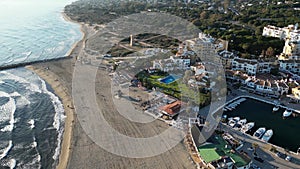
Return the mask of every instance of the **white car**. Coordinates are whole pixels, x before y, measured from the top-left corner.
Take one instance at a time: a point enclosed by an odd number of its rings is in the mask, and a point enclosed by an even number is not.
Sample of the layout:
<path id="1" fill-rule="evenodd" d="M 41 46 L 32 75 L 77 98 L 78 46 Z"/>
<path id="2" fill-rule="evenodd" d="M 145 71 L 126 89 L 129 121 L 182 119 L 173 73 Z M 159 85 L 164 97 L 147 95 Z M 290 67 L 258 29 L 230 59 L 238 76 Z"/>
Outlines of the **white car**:
<path id="1" fill-rule="evenodd" d="M 290 156 L 286 156 L 285 160 L 288 161 L 292 160 L 291 159 L 291 157 Z"/>

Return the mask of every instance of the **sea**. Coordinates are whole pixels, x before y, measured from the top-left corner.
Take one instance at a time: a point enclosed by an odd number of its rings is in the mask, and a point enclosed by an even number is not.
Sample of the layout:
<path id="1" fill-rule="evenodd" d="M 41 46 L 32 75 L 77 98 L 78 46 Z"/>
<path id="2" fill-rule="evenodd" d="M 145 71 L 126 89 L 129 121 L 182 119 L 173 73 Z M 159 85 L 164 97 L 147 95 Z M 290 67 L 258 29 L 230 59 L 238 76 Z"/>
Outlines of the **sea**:
<path id="1" fill-rule="evenodd" d="M 64 126 L 65 115 L 61 101 L 54 93 L 53 89 L 41 78 L 26 68 L 20 67 L 21 68 L 9 69 L 0 71 L 0 168 L 20 168 L 24 169 L 47 168 L 55 168 L 58 162 Z M 65 57 L 73 45 L 83 37 L 78 24 L 65 21 L 61 14 L 65 5 L 70 4 L 73 0 L 61 0 L 57 1 L 49 0 L 0 0 L 0 67 L 35 61 L 42 61 L 44 60 Z"/>

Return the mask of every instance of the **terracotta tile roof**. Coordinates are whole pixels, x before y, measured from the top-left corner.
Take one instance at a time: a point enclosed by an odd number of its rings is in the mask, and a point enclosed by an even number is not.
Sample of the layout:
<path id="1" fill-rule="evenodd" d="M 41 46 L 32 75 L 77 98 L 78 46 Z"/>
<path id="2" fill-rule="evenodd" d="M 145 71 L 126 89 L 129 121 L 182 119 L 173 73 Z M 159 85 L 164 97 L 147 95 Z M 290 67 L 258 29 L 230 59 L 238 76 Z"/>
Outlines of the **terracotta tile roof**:
<path id="1" fill-rule="evenodd" d="M 178 100 L 170 104 L 164 106 L 160 108 L 163 112 L 168 114 L 169 115 L 173 116 L 180 112 L 182 102 Z"/>
<path id="2" fill-rule="evenodd" d="M 265 85 L 265 81 L 261 80 L 259 80 L 254 84 L 264 86 Z"/>

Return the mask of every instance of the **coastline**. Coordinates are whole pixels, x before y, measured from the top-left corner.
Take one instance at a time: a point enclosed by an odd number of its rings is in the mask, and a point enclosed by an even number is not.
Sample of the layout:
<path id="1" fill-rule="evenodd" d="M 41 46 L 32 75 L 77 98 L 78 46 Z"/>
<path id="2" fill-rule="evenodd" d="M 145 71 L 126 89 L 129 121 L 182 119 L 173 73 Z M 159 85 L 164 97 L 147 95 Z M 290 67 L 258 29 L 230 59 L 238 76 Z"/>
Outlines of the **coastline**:
<path id="1" fill-rule="evenodd" d="M 77 22 L 73 20 L 63 12 L 61 12 L 61 14 L 63 18 L 66 22 L 70 22 L 72 23 L 79 24 L 80 26 L 80 31 L 82 34 L 82 35 L 81 39 L 73 44 L 70 49 L 65 55 L 65 57 L 70 57 L 75 49 L 79 44 L 82 41 L 86 38 L 86 33 L 83 28 L 84 24 L 82 23 Z"/>
<path id="2" fill-rule="evenodd" d="M 102 168 L 108 168 L 112 169 L 116 168 L 136 168 L 140 166 L 152 166 L 156 162 L 156 168 L 193 168 L 193 165 L 189 159 L 189 155 L 183 143 L 177 145 L 177 146 L 161 155 L 149 158 L 137 159 L 133 159 L 116 155 L 108 152 L 95 143 L 84 130 L 81 126 L 77 118 L 72 102 L 72 79 L 73 71 L 77 56 L 84 55 L 85 42 L 86 39 L 93 35 L 95 30 L 84 23 L 77 23 L 81 25 L 81 29 L 84 34 L 83 38 L 75 44 L 73 49 L 70 49 L 70 56 L 65 59 L 55 61 L 43 62 L 27 66 L 28 69 L 34 72 L 51 86 L 55 93 L 61 100 L 65 110 L 66 115 L 65 124 L 65 130 L 63 134 L 59 158 L 59 160 L 56 169 L 75 168 L 98 168 L 100 163 Z M 102 90 L 105 89 L 110 89 L 110 78 L 105 70 L 99 69 L 97 75 L 97 82 L 96 92 L 99 93 L 97 101 L 102 112 L 110 111 L 110 113 L 105 113 L 108 117 L 115 128 L 122 133 L 129 133 L 134 137 L 147 137 L 158 134 L 164 131 L 169 126 L 160 121 L 156 121 L 148 125 L 139 126 L 141 125 L 125 120 L 114 108 L 110 90 Z M 177 156 L 174 158 L 174 152 L 177 152 Z"/>
<path id="3" fill-rule="evenodd" d="M 60 153 L 58 163 L 56 166 L 57 169 L 66 169 L 69 161 L 72 148 L 72 143 L 73 129 L 75 121 L 75 110 L 73 105 L 73 101 L 71 93 L 72 89 L 70 88 L 72 81 L 63 79 L 55 69 L 49 69 L 52 65 L 61 61 L 55 61 L 53 62 L 44 63 L 38 64 L 34 64 L 24 67 L 36 74 L 52 87 L 55 93 L 60 99 L 63 105 L 65 113 L 66 118 L 64 122 L 64 131 L 62 139 Z M 74 43 L 70 49 L 66 54 L 65 57 L 70 59 L 66 64 L 72 68 L 72 64 L 82 49 L 86 36 L 88 32 L 84 30 L 84 24 L 76 22 L 72 20 L 63 12 L 61 13 L 65 21 L 80 24 L 80 29 L 82 36 L 80 40 Z M 73 71 L 70 71 L 62 76 L 69 76 L 72 78 L 72 76 L 67 74 Z"/>
<path id="4" fill-rule="evenodd" d="M 64 132 L 62 139 L 60 152 L 58 166 L 55 168 L 60 169 L 64 169 L 67 167 L 68 161 L 70 154 L 72 135 L 73 126 L 75 110 L 73 108 L 72 97 L 68 94 L 67 90 L 64 85 L 54 73 L 45 69 L 38 68 L 33 66 L 26 66 L 26 68 L 32 71 L 38 75 L 38 76 L 44 80 L 51 86 L 54 91 L 55 94 L 60 98 L 63 105 L 66 117 L 65 121 Z"/>

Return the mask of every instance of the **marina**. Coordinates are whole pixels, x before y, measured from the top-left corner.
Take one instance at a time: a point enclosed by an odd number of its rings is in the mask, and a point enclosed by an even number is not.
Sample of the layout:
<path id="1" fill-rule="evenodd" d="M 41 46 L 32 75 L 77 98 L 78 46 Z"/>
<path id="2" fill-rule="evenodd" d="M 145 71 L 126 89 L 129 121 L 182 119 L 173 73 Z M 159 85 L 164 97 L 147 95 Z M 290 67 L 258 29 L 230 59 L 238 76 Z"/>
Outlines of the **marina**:
<path id="1" fill-rule="evenodd" d="M 242 119 L 246 120 L 240 129 L 241 132 L 246 133 L 264 141 L 286 149 L 291 151 L 296 152 L 300 146 L 299 139 L 300 141 L 300 136 L 294 133 L 298 133 L 297 129 L 300 127 L 300 118 L 297 110 L 292 110 L 282 106 L 283 105 L 275 105 L 271 102 L 258 100 L 250 98 L 240 98 L 230 102 L 225 106 L 224 106 L 227 111 L 224 111 L 224 115 L 228 117 L 228 125 L 236 129 L 235 127 L 238 123 L 242 123 Z M 232 108 L 232 110 L 226 108 L 228 107 Z M 245 123 L 248 121 L 250 123 Z"/>

